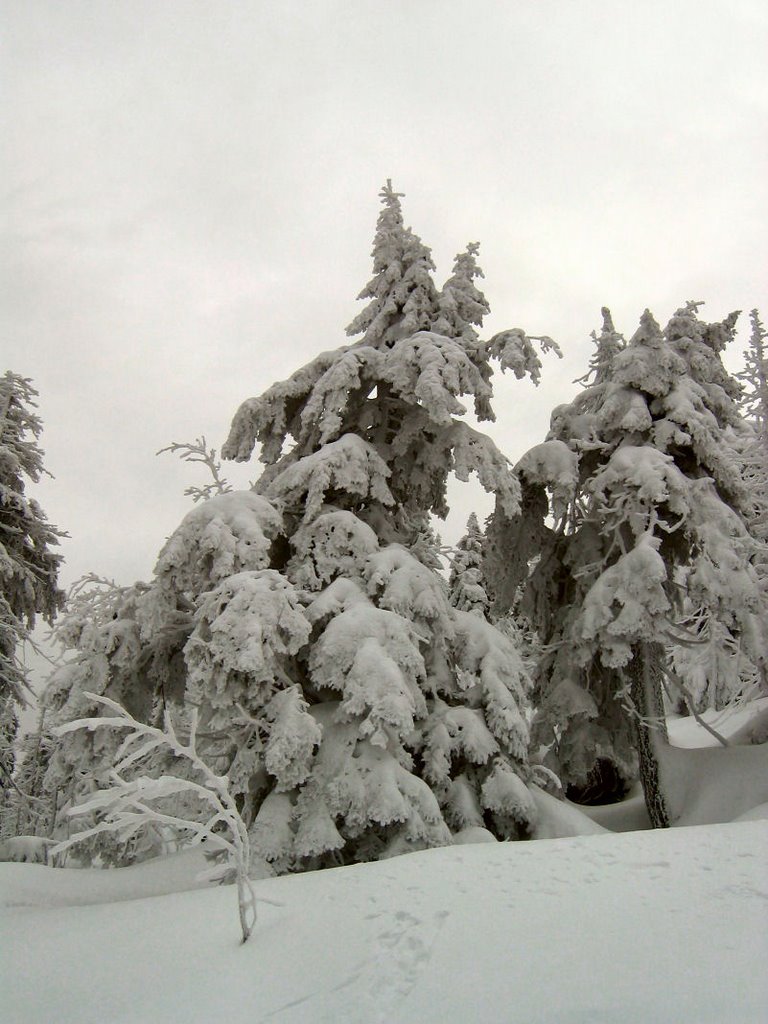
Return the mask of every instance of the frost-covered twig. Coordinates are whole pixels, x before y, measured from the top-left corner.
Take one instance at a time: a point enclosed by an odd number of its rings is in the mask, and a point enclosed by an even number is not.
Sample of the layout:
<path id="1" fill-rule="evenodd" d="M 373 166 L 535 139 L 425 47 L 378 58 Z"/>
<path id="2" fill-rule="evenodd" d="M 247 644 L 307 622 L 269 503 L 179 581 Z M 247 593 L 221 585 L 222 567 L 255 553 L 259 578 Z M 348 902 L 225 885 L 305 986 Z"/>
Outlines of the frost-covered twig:
<path id="1" fill-rule="evenodd" d="M 191 486 L 184 491 L 185 495 L 191 496 L 194 502 L 208 499 L 214 495 L 231 492 L 232 488 L 226 479 L 221 476 L 221 463 L 216 458 L 216 452 L 214 448 L 208 449 L 205 436 L 201 436 L 193 442 L 173 443 L 159 450 L 156 454 L 167 452 L 178 454 L 182 460 L 194 463 L 200 463 L 207 467 L 214 481 L 201 487 Z"/>
<path id="2" fill-rule="evenodd" d="M 126 838 L 147 824 L 168 825 L 191 833 L 193 844 L 205 840 L 212 847 L 226 852 L 234 864 L 238 893 L 238 903 L 243 942 L 247 941 L 256 919 L 256 898 L 249 879 L 250 845 L 247 830 L 230 791 L 227 777 L 215 774 L 196 751 L 197 709 L 192 709 L 187 743 L 179 738 L 169 712 L 164 713 L 164 730 L 137 721 L 118 703 L 106 697 L 85 692 L 86 697 L 114 711 L 114 716 L 79 719 L 55 728 L 54 733 L 59 736 L 83 728 L 91 730 L 103 727 L 122 728 L 131 730 L 115 755 L 115 766 L 110 774 L 112 785 L 94 795 L 84 803 L 70 809 L 68 814 L 79 815 L 99 811 L 105 816 L 103 821 L 56 845 L 52 852 L 56 854 L 85 839 L 104 832 L 119 832 Z M 167 774 L 155 778 L 146 776 L 126 779 L 122 773 L 162 746 L 169 748 L 173 755 L 186 761 L 201 778 L 201 782 Z M 191 794 L 208 807 L 204 821 L 161 811 L 152 805 L 153 801 L 180 794 Z"/>
<path id="3" fill-rule="evenodd" d="M 105 592 L 109 593 L 120 589 L 119 585 L 113 580 L 99 575 L 92 572 L 85 574 L 72 584 L 67 595 L 67 602 L 74 601 L 88 587 L 98 587 L 103 588 L 101 593 Z"/>
<path id="4" fill-rule="evenodd" d="M 65 624 L 75 615 L 86 617 L 92 621 L 105 621 L 112 619 L 117 604 L 128 589 L 121 586 L 111 579 L 89 572 L 76 580 L 68 590 L 65 603 L 63 620 Z M 54 636 L 60 635 L 63 626 L 59 624 L 53 632 Z"/>

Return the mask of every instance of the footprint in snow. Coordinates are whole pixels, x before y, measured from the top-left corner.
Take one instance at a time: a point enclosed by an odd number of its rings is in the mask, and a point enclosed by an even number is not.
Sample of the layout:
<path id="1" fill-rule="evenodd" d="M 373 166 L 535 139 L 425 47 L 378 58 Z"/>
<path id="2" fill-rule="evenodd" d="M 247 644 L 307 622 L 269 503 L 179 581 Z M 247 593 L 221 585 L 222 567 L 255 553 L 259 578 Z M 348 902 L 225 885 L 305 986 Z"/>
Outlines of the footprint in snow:
<path id="1" fill-rule="evenodd" d="M 449 911 L 440 911 L 426 918 L 401 910 L 387 916 L 387 926 L 375 935 L 376 949 L 365 972 L 369 977 L 370 1012 L 366 1019 L 372 1023 L 391 1020 L 393 1008 L 406 997 L 430 961 L 435 942 L 441 929 L 449 915 Z"/>

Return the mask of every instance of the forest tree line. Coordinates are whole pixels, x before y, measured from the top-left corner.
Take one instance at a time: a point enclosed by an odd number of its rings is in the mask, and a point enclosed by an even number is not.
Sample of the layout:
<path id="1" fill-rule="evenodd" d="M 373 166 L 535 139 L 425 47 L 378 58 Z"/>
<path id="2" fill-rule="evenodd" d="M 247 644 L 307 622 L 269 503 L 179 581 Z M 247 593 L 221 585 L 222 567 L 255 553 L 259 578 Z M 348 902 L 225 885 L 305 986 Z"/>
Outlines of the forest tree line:
<path id="1" fill-rule="evenodd" d="M 195 504 L 162 547 L 151 580 L 121 587 L 93 575 L 77 583 L 66 601 L 58 585 L 60 533 L 27 492 L 44 470 L 32 382 L 9 371 L 0 382 L 0 689 L 2 834 L 67 839 L 72 829 L 71 810 L 89 800 L 90 834 L 78 844 L 79 856 L 122 865 L 157 851 L 168 839 L 161 820 L 211 821 L 192 785 L 154 790 L 151 814 L 103 828 L 105 807 L 93 795 L 114 784 L 113 767 L 122 763 L 130 778 L 195 778 L 191 762 L 160 741 L 130 760 L 123 729 L 94 726 L 115 704 L 150 731 L 171 720 L 179 736 L 195 734 L 195 751 L 213 777 L 226 779 L 253 853 L 278 873 L 352 863 L 449 843 L 464 830 L 482 827 L 499 840 L 526 839 L 535 827 L 537 789 L 584 804 L 619 800 L 639 777 L 652 825 L 664 828 L 680 817 L 663 751 L 668 710 L 694 715 L 766 692 L 768 605 L 768 391 L 764 328 L 754 310 L 743 372 L 734 377 L 721 358 L 734 338 L 738 313 L 708 324 L 696 302 L 686 302 L 663 329 L 648 310 L 628 340 L 617 330 L 607 308 L 575 400 L 553 409 L 549 434 L 514 463 L 466 416 L 468 400 L 478 424 L 495 419 L 492 382 L 495 369 L 538 382 L 556 342 L 515 328 L 480 338 L 488 306 L 475 242 L 456 257 L 450 277 L 438 288 L 430 250 L 403 221 L 400 195 L 386 182 L 373 245 L 373 274 L 358 296 L 365 305 L 346 330 L 351 343 L 324 353 L 238 408 L 221 455 L 244 462 L 256 451 L 264 469 L 250 491 L 232 491 L 205 440 L 172 448 L 211 469 L 211 483 L 189 490 Z M 30 697 L 20 654 L 38 618 L 53 624 L 64 654 L 39 699 L 39 728 L 19 736 L 18 711 Z M 495 503 L 483 526 L 474 514 L 447 560 L 434 523 L 447 515 L 446 482 L 474 475 Z"/>

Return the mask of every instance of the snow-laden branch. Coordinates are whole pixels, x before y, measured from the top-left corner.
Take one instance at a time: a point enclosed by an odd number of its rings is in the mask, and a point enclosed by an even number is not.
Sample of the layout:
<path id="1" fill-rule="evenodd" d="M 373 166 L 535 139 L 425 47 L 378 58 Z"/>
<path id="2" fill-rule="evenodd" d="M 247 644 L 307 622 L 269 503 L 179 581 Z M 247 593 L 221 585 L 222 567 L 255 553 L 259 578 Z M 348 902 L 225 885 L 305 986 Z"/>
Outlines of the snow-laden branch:
<path id="1" fill-rule="evenodd" d="M 51 852 L 56 854 L 90 837 L 106 832 L 118 832 L 127 838 L 147 824 L 163 825 L 190 832 L 193 845 L 205 840 L 211 847 L 224 852 L 233 866 L 237 883 L 239 913 L 243 942 L 247 941 L 256 919 L 256 898 L 249 879 L 250 845 L 248 833 L 230 790 L 227 777 L 213 772 L 196 751 L 197 709 L 191 711 L 188 737 L 186 743 L 178 736 L 169 712 L 164 713 L 164 730 L 137 721 L 117 702 L 107 697 L 85 692 L 86 697 L 114 712 L 114 716 L 80 719 L 60 726 L 52 731 L 60 736 L 78 729 L 121 728 L 131 730 L 115 754 L 115 765 L 110 774 L 111 785 L 95 794 L 87 801 L 70 809 L 73 816 L 101 812 L 104 820 L 56 845 Z M 174 775 L 124 777 L 124 772 L 164 745 L 175 757 L 184 759 L 200 778 L 200 782 Z M 152 802 L 189 793 L 207 807 L 203 820 L 162 811 Z"/>

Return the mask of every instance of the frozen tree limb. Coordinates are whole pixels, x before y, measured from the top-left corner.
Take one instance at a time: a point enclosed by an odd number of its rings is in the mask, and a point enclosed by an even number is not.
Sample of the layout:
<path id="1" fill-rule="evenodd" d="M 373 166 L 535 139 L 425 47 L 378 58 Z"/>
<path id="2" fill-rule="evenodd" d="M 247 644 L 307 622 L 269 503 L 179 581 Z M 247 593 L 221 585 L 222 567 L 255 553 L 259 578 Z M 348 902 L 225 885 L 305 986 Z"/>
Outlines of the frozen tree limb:
<path id="1" fill-rule="evenodd" d="M 194 502 L 206 500 L 215 495 L 231 492 L 232 488 L 226 479 L 221 476 L 221 464 L 216 458 L 216 450 L 212 448 L 208 449 L 206 438 L 202 435 L 193 442 L 174 442 L 158 451 L 158 455 L 167 452 L 178 454 L 183 461 L 202 464 L 207 467 L 212 477 L 212 482 L 199 487 L 192 485 L 184 490 L 185 495 L 191 496 Z"/>
<path id="2" fill-rule="evenodd" d="M 85 839 L 103 832 L 118 832 L 127 837 L 147 824 L 164 825 L 191 832 L 194 844 L 205 840 L 211 847 L 225 852 L 233 866 L 238 893 L 238 905 L 243 944 L 249 937 L 256 919 L 256 898 L 249 878 L 250 846 L 248 833 L 229 788 L 227 776 L 215 774 L 196 752 L 197 710 L 192 710 L 187 743 L 179 738 L 169 712 L 164 713 L 164 730 L 136 721 L 118 702 L 87 692 L 87 697 L 113 711 L 115 716 L 80 719 L 58 727 L 54 732 L 59 736 L 78 729 L 123 728 L 131 730 L 117 751 L 115 767 L 111 773 L 112 785 L 91 797 L 88 801 L 70 809 L 71 816 L 101 811 L 105 820 L 56 845 L 51 852 L 56 854 Z M 198 782 L 178 776 L 166 774 L 156 778 L 145 776 L 126 779 L 122 773 L 162 746 L 168 747 L 174 756 L 185 760 L 202 781 Z M 185 793 L 197 797 L 206 809 L 202 822 L 186 816 L 163 812 L 153 805 L 153 801 Z"/>

